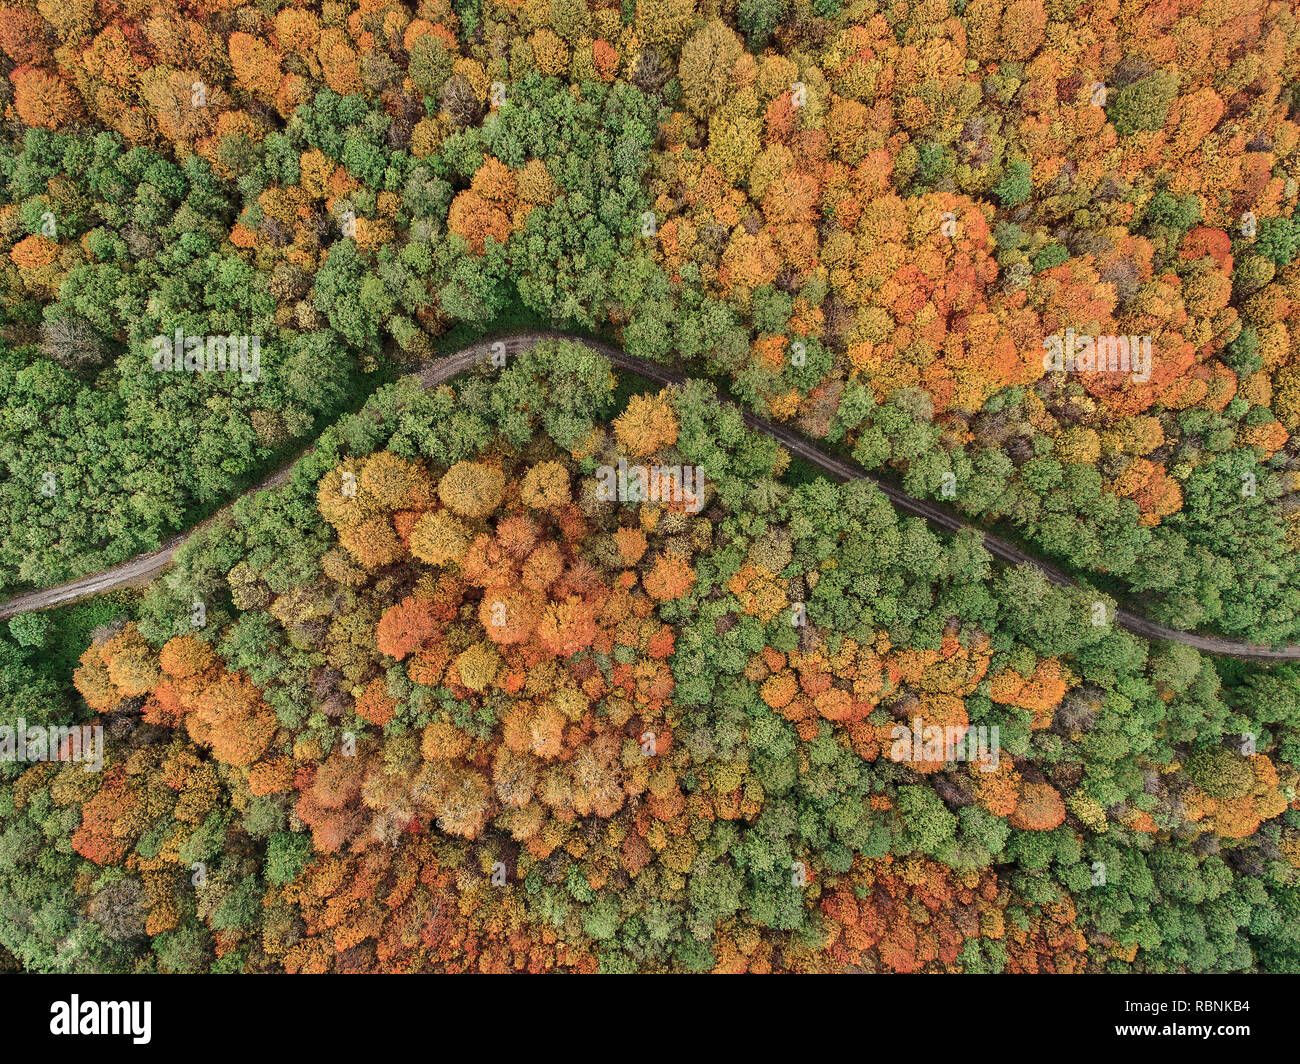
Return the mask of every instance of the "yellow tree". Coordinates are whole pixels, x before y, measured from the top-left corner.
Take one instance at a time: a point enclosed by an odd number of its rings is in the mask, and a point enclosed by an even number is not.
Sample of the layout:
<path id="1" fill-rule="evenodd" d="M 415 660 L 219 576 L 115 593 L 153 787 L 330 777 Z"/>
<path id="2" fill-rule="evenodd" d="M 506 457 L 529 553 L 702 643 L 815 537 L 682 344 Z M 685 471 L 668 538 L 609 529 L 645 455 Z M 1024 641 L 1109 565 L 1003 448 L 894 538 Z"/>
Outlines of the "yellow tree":
<path id="1" fill-rule="evenodd" d="M 655 397 L 636 395 L 631 397 L 624 412 L 614 421 L 615 435 L 631 455 L 639 457 L 649 455 L 676 442 L 678 433 L 678 422 L 670 404 L 662 393 Z"/>

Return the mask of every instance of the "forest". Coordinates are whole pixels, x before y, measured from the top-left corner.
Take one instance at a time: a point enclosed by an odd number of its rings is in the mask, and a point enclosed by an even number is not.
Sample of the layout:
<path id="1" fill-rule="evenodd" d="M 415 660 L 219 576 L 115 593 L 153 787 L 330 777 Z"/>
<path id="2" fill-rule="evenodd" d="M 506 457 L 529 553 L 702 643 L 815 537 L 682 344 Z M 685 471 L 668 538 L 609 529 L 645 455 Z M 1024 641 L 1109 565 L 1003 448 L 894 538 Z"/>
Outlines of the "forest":
<path id="1" fill-rule="evenodd" d="M 150 583 L 0 622 L 0 972 L 745 972 L 1126 973 L 1300 972 L 1300 666 L 1240 661 L 1134 635 L 1113 622 L 1119 605 L 1167 626 L 1278 647 L 1300 643 L 1300 22 L 1281 0 L 403 0 L 0 0 L 0 599 L 115 567 L 198 528 Z M 917 497 L 949 506 L 972 527 L 950 535 L 896 509 L 869 480 L 833 482 L 745 423 L 745 411 L 791 429 Z M 101 729 L 103 766 L 6 755 L 5 734 L 33 726 Z M 426 389 L 415 372 L 474 341 L 531 328 L 565 333 Z M 994 532 L 1078 579 L 1072 588 L 990 557 L 978 530 Z M 673 369 L 686 383 L 663 387 L 617 369 L 581 336 Z M 1051 363 L 1044 353 L 1084 338 L 1098 359 Z M 246 491 L 283 466 L 283 484 Z"/>

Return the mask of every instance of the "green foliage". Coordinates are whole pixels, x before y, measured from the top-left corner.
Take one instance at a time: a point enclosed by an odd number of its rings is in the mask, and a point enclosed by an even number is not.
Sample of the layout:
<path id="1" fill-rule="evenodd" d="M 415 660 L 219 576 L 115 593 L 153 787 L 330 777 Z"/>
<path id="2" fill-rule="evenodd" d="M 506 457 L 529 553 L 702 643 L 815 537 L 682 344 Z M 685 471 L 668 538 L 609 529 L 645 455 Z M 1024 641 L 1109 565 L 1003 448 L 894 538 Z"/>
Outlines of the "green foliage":
<path id="1" fill-rule="evenodd" d="M 1179 77 L 1174 71 L 1160 70 L 1114 90 L 1107 103 L 1107 116 L 1119 135 L 1126 136 L 1136 132 L 1158 130 L 1164 125 L 1170 105 L 1178 91 Z"/>
<path id="2" fill-rule="evenodd" d="M 52 626 L 50 619 L 43 613 L 30 612 L 17 615 L 9 620 L 8 625 L 11 634 L 20 646 L 39 649 L 48 645 L 51 636 Z"/>
<path id="3" fill-rule="evenodd" d="M 1000 179 L 992 190 L 1004 207 L 1017 206 L 1027 201 L 1032 191 L 1031 176 L 1031 169 L 1027 161 L 1015 160 L 1010 163 Z"/>

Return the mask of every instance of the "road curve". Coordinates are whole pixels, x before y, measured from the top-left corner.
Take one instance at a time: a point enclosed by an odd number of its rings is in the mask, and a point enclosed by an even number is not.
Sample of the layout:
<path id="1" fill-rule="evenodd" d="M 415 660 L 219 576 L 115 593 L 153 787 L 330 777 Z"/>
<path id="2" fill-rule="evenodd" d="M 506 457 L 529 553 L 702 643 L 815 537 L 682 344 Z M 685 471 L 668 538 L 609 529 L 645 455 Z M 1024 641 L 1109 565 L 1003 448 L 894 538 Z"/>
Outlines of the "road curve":
<path id="1" fill-rule="evenodd" d="M 980 535 L 986 550 L 1004 563 L 1033 566 L 1059 587 L 1073 586 L 1076 582 L 1060 569 L 1029 554 L 1001 538 L 973 527 L 950 509 L 932 501 L 918 499 L 849 460 L 825 453 L 809 438 L 742 409 L 745 425 L 780 442 L 788 451 L 841 481 L 869 479 L 898 509 L 921 518 L 940 531 L 955 532 L 968 528 Z M 682 385 L 689 378 L 655 362 L 630 355 L 613 345 L 569 334 L 541 330 L 492 337 L 421 365 L 416 373 L 424 389 L 434 387 L 497 355 L 516 356 L 545 340 L 566 340 L 582 343 L 603 355 L 615 366 L 661 384 Z M 230 509 L 229 505 L 198 526 L 169 540 L 157 551 L 137 557 L 112 568 L 55 587 L 25 592 L 0 603 L 0 621 L 23 612 L 56 606 L 116 588 L 147 583 L 170 565 L 176 549 L 195 533 Z M 1202 635 L 1161 626 L 1135 611 L 1119 608 L 1114 619 L 1121 627 L 1146 638 L 1180 643 L 1210 653 L 1255 660 L 1300 660 L 1300 645 L 1272 648 L 1216 636 Z M 299 456 L 243 494 L 250 495 L 285 482 Z"/>

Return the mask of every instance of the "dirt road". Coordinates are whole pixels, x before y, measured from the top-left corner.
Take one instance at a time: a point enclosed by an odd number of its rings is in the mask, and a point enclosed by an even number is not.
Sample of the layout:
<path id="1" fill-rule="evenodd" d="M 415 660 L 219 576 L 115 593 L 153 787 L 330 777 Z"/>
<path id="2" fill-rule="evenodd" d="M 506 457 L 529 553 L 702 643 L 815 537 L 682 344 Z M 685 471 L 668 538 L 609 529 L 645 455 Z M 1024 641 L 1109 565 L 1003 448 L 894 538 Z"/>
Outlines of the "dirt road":
<path id="1" fill-rule="evenodd" d="M 543 340 L 562 339 L 583 343 L 605 356 L 617 367 L 662 384 L 682 384 L 687 377 L 658 364 L 629 355 L 613 345 L 557 332 L 535 331 L 490 338 L 424 364 L 416 372 L 424 388 L 433 387 L 497 355 L 516 356 Z M 788 428 L 776 424 L 743 410 L 746 425 L 779 441 L 788 451 L 841 481 L 868 478 L 898 509 L 923 519 L 939 530 L 950 532 L 972 527 L 953 511 L 937 503 L 912 497 L 894 484 L 864 470 L 852 462 L 823 452 L 813 441 Z M 200 528 L 202 524 L 169 540 L 160 550 L 59 586 L 22 593 L 0 604 L 0 621 L 22 612 L 59 605 L 119 587 L 145 584 L 170 565 L 175 550 Z M 1259 660 L 1300 660 L 1300 646 L 1293 645 L 1275 649 L 1220 637 L 1201 635 L 1162 626 L 1131 610 L 1119 609 L 1114 620 L 1122 627 L 1146 638 L 1181 643 L 1206 652 Z M 1071 586 L 1076 582 L 1058 568 L 989 533 L 976 529 L 989 553 L 1003 562 L 1033 566 L 1058 586 Z M 292 467 L 293 461 L 243 494 L 249 495 L 285 482 Z"/>

